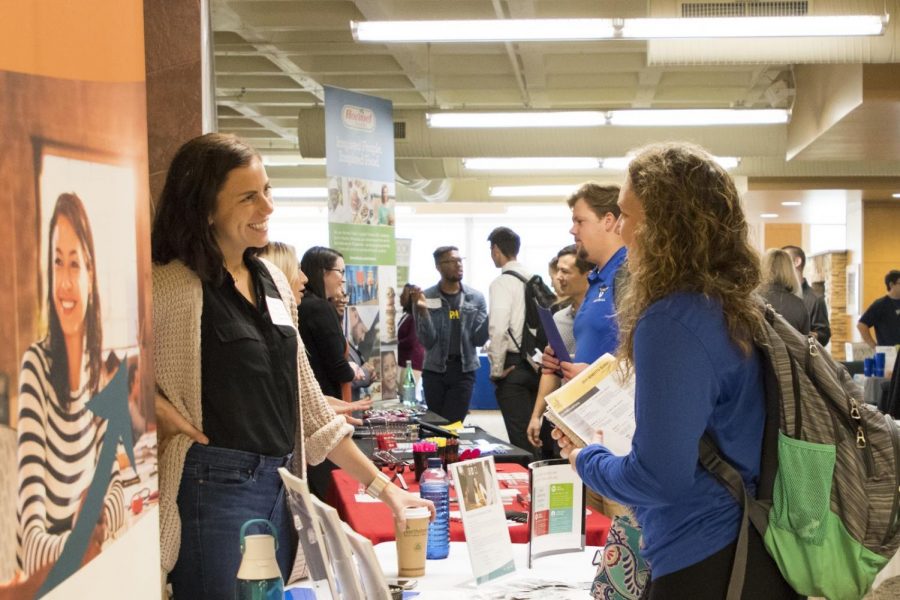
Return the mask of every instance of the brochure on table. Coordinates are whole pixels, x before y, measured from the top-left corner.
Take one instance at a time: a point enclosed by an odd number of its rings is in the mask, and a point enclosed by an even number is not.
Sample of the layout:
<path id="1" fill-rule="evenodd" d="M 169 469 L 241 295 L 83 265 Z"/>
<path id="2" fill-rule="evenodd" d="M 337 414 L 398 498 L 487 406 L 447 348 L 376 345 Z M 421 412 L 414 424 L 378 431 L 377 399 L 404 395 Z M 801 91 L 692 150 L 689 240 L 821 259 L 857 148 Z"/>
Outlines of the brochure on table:
<path id="1" fill-rule="evenodd" d="M 546 396 L 547 406 L 545 416 L 566 434 L 577 446 L 582 447 L 590 443 L 598 429 L 604 433 L 602 443 L 617 455 L 629 454 L 635 427 L 634 404 L 634 376 L 623 381 L 615 358 L 609 354 L 604 354 L 574 378 L 556 391 Z"/>
<path id="2" fill-rule="evenodd" d="M 528 567 L 531 568 L 533 559 L 554 554 L 583 551 L 585 544 L 585 497 L 583 483 L 566 459 L 554 459 L 530 463 L 530 495 L 531 501 L 529 513 L 530 535 L 528 559 Z"/>
<path id="3" fill-rule="evenodd" d="M 283 467 L 278 470 L 288 493 L 287 498 L 311 580 L 318 596 L 321 592 L 321 597 L 339 598 L 321 522 L 318 516 L 306 481 L 295 476 Z"/>
<path id="4" fill-rule="evenodd" d="M 500 494 L 493 457 L 489 456 L 450 464 L 453 479 L 459 504 L 472 569 L 477 584 L 482 584 L 515 571 L 514 557 L 503 505 Z"/>

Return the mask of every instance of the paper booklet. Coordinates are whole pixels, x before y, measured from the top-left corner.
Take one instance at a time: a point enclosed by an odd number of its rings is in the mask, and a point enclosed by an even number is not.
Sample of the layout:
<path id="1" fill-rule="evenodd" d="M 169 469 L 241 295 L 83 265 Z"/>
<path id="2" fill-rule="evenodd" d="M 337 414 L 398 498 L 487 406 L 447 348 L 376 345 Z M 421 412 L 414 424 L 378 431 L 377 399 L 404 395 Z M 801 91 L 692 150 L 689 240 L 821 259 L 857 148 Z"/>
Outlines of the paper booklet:
<path id="1" fill-rule="evenodd" d="M 607 352 L 574 378 L 554 392 L 546 396 L 547 408 L 544 416 L 565 433 L 576 446 L 583 447 L 592 441 L 596 431 L 602 430 L 604 445 L 617 455 L 627 455 L 630 451 L 635 428 L 634 401 L 634 376 L 623 382 L 615 358 Z"/>

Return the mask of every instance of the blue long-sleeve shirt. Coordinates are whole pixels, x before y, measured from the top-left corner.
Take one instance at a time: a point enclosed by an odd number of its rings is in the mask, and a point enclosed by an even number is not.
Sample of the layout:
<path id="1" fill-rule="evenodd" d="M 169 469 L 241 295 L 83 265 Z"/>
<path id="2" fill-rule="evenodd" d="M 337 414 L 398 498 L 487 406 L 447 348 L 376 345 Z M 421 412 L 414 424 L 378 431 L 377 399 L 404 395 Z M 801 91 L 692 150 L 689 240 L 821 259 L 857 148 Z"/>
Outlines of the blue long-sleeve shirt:
<path id="1" fill-rule="evenodd" d="M 739 469 L 751 494 L 758 478 L 765 409 L 763 379 L 759 354 L 744 355 L 729 338 L 720 304 L 699 294 L 678 293 L 652 304 L 640 319 L 634 333 L 634 362 L 636 381 L 636 427 L 631 453 L 624 457 L 615 456 L 601 445 L 590 445 L 579 453 L 575 466 L 587 486 L 616 501 L 632 506 L 643 529 L 645 556 L 650 564 L 653 578 L 672 573 L 707 558 L 736 539 L 741 515 L 738 503 L 698 462 L 700 437 L 708 430 L 724 455 Z"/>

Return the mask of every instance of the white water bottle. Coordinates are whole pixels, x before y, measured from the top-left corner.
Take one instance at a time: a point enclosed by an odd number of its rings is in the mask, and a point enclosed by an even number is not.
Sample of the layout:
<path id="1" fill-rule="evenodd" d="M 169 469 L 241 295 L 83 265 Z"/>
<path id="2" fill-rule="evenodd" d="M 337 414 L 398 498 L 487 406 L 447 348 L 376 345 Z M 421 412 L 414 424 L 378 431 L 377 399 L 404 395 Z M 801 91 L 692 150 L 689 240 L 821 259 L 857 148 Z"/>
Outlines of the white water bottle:
<path id="1" fill-rule="evenodd" d="M 240 540 L 242 556 L 242 560 L 238 571 L 235 592 L 235 600 L 282 600 L 284 595 L 283 581 L 276 557 L 277 544 L 276 539 L 277 534 L 272 523 L 265 519 L 251 519 L 244 523 L 240 531 Z M 265 524 L 273 534 L 245 535 L 247 529 L 254 524 Z"/>

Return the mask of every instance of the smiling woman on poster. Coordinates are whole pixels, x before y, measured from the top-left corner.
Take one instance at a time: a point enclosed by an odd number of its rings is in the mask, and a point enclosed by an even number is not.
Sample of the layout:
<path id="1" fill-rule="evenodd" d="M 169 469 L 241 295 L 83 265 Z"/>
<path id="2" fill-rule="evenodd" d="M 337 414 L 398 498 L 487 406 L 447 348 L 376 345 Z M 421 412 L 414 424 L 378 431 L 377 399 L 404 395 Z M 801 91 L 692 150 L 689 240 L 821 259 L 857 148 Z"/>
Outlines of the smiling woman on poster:
<path id="1" fill-rule="evenodd" d="M 306 463 L 318 464 L 328 457 L 367 487 L 369 494 L 385 502 L 395 515 L 402 515 L 406 506 L 433 506 L 393 486 L 350 440 L 351 427 L 331 409 L 313 375 L 296 324 L 296 303 L 286 276 L 271 263 L 253 254 L 268 243 L 268 225 L 274 206 L 268 177 L 258 152 L 234 136 L 211 133 L 190 140 L 178 150 L 169 168 L 152 229 L 154 354 L 158 391 L 156 403 L 160 437 L 160 503 L 161 567 L 169 573 L 176 598 L 217 599 L 232 597 L 241 553 L 238 539 L 241 526 L 251 518 L 269 518 L 277 530 L 277 560 L 284 580 L 289 577 L 298 542 L 277 468 L 285 465 L 304 477 Z M 315 274 L 302 267 L 309 278 L 307 292 L 315 290 Z M 300 306 L 308 306 L 312 295 L 308 293 Z"/>
<path id="2" fill-rule="evenodd" d="M 82 498 L 93 478 L 107 423 L 95 416 L 85 405 L 105 385 L 102 355 L 102 325 L 93 237 L 87 215 L 79 196 L 65 192 L 58 197 L 48 227 L 47 288 L 48 333 L 44 339 L 31 345 L 24 354 L 20 377 L 18 433 L 18 567 L 30 577 L 58 560 L 82 507 Z M 123 489 L 116 466 L 106 495 L 102 517 L 95 527 L 84 562 L 99 554 L 102 543 L 122 526 L 124 519 Z"/>

